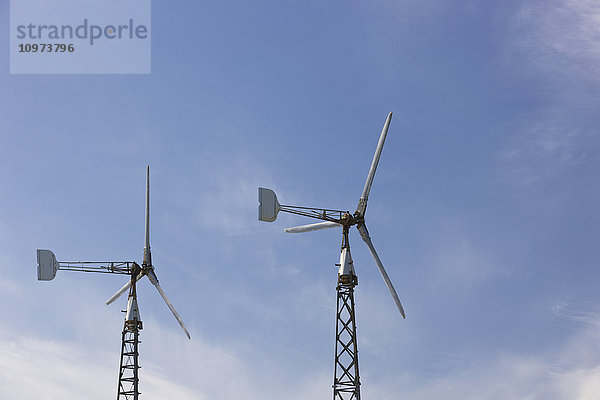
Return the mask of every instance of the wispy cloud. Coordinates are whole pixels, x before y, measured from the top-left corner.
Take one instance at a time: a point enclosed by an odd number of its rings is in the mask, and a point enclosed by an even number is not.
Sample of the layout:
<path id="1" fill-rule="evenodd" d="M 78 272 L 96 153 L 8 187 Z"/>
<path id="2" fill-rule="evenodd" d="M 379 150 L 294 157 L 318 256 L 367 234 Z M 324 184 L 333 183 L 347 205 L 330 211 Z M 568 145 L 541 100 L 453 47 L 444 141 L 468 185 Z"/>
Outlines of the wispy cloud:
<path id="1" fill-rule="evenodd" d="M 512 36 L 513 50 L 521 55 L 539 72 L 550 75 L 555 78 L 562 78 L 573 82 L 574 78 L 581 79 L 589 79 L 599 83 L 600 77 L 600 4 L 592 0 L 562 0 L 526 2 L 514 16 Z M 555 80 L 554 84 L 561 83 Z"/>
<path id="2" fill-rule="evenodd" d="M 576 310 L 570 300 L 560 300 L 551 307 L 557 318 L 563 320 L 566 325 L 576 322 L 577 328 L 551 354 L 535 354 L 496 352 L 492 349 L 477 360 L 473 360 L 467 365 L 462 364 L 445 375 L 423 380 L 423 377 L 411 376 L 404 377 L 404 384 L 410 388 L 405 398 L 411 400 L 422 400 L 441 397 L 452 400 L 467 399 L 497 400 L 504 399 L 555 400 L 569 399 L 584 400 L 597 399 L 600 395 L 600 316 L 586 307 Z"/>
<path id="3" fill-rule="evenodd" d="M 260 160 L 255 160 L 252 155 L 235 153 L 226 155 L 218 154 L 209 159 L 195 160 L 190 160 L 186 168 L 198 172 L 193 177 L 187 176 L 177 176 L 174 180 L 171 192 L 171 197 L 176 204 L 191 210 L 190 218 L 199 227 L 231 236 L 236 236 L 249 232 L 258 226 L 257 221 L 257 190 L 259 186 L 268 184 L 270 173 L 261 165 Z"/>
<path id="4" fill-rule="evenodd" d="M 436 290 L 442 289 L 456 291 L 462 291 L 485 280 L 491 276 L 502 272 L 498 266 L 484 254 L 478 250 L 459 220 L 449 220 L 442 224 L 437 236 L 432 238 L 431 245 L 432 249 L 431 253 L 434 258 L 430 262 L 433 269 L 431 275 L 431 287 Z"/>
<path id="5" fill-rule="evenodd" d="M 472 362 L 465 368 L 455 369 L 444 375 L 428 379 L 421 376 L 401 376 L 392 387 L 388 385 L 365 388 L 364 394 L 372 393 L 383 399 L 391 399 L 396 398 L 389 394 L 403 392 L 403 398 L 410 400 L 425 400 L 435 398 L 442 398 L 450 400 L 468 399 L 489 400 L 521 399 L 532 400 L 561 400 L 565 399 L 584 400 L 597 399 L 600 395 L 600 360 L 597 356 L 591 365 L 576 363 L 567 367 L 562 366 L 560 358 L 554 359 L 549 356 L 530 356 L 514 354 L 500 354 L 492 356 L 482 356 L 482 360 Z M 591 340 L 599 341 L 598 335 L 591 337 L 577 335 L 572 342 L 583 340 L 587 350 L 598 354 L 598 345 Z M 570 343 L 560 350 L 563 355 L 573 351 L 573 347 Z"/>
<path id="6" fill-rule="evenodd" d="M 556 177 L 561 173 L 589 160 L 592 149 L 600 144 L 591 130 L 579 123 L 586 118 L 586 110 L 577 109 L 574 105 L 554 105 L 541 110 L 518 123 L 516 128 L 517 134 L 510 136 L 504 148 L 501 152 L 501 157 L 505 162 L 505 168 L 502 173 L 514 183 L 525 186 Z"/>
<path id="7" fill-rule="evenodd" d="M 1 292 L 5 295 L 10 295 L 20 293 L 22 293 L 22 288 L 15 282 L 3 274 L 4 275 L 0 275 L 0 292 Z"/>
<path id="8" fill-rule="evenodd" d="M 300 377 L 293 371 L 285 371 L 263 359 L 246 359 L 235 354 L 237 345 L 230 348 L 210 344 L 197 337 L 191 342 L 181 338 L 179 332 L 161 330 L 156 328 L 144 334 L 140 389 L 145 399 L 242 399 L 247 400 L 284 397 L 296 400 L 322 397 L 327 394 L 330 378 L 327 373 L 316 371 L 305 373 Z M 5 331 L 0 336 L 0 397 L 8 399 L 39 399 L 58 400 L 84 398 L 93 400 L 114 397 L 117 384 L 117 352 L 102 354 L 83 345 L 19 335 Z M 290 387 L 294 387 L 293 393 L 288 392 Z M 164 345 L 175 342 L 177 346 Z"/>
<path id="9" fill-rule="evenodd" d="M 92 399 L 99 399 L 106 398 L 114 394 L 106 382 L 114 381 L 115 371 L 108 368 L 108 359 L 99 353 L 89 358 L 89 351 L 79 345 L 70 346 L 43 339 L 20 335 L 10 335 L 4 332 L 0 337 L 0 350 L 2 354 L 0 361 L 0 397 L 8 399 L 13 398 L 27 399 L 42 398 L 52 400 L 82 397 Z"/>
<path id="10" fill-rule="evenodd" d="M 503 174 L 513 182 L 522 185 L 528 185 L 549 179 L 589 160 L 600 144 L 596 134 L 597 118 L 597 105 L 600 99 L 600 5 L 597 1 L 579 0 L 563 1 L 538 1 L 525 3 L 514 15 L 506 43 L 506 64 L 515 75 L 527 77 L 530 83 L 535 82 L 540 86 L 528 86 L 534 96 L 526 95 L 536 102 L 526 115 L 512 126 L 514 132 L 502 152 L 502 157 L 506 162 Z"/>
<path id="11" fill-rule="evenodd" d="M 469 399 L 497 400 L 512 398 L 535 400 L 557 400 L 561 399 L 594 400 L 600 396 L 600 358 L 596 357 L 588 363 L 566 363 L 577 347 L 585 347 L 589 353 L 598 354 L 600 338 L 598 330 L 575 333 L 560 350 L 558 357 L 509 354 L 496 354 L 471 363 L 466 368 L 458 368 L 442 376 L 427 378 L 420 376 L 402 375 L 393 380 L 378 381 L 374 378 L 363 389 L 363 394 L 387 400 L 395 399 L 400 391 L 407 400 L 422 400 L 443 397 L 450 400 Z M 299 375 L 293 371 L 283 371 L 263 360 L 252 360 L 238 357 L 232 351 L 197 340 L 175 351 L 148 345 L 160 338 L 166 341 L 180 341 L 173 332 L 155 330 L 145 342 L 148 358 L 160 355 L 161 365 L 145 361 L 141 385 L 145 399 L 177 398 L 182 399 L 238 399 L 253 400 L 286 397 L 296 400 L 331 395 L 329 371 L 303 372 Z M 5 332 L 0 336 L 0 396 L 4 398 L 35 399 L 42 398 L 51 400 L 74 398 L 101 399 L 113 396 L 116 389 L 116 366 L 114 354 L 97 354 L 82 346 L 25 336 L 12 337 Z M 293 394 L 287 391 L 294 386 Z"/>
<path id="12" fill-rule="evenodd" d="M 578 322 L 587 326 L 588 327 L 595 327 L 600 330 L 600 311 L 594 311 L 595 305 L 568 297 L 569 298 L 561 298 L 557 300 L 552 307 L 552 312 L 555 317 L 557 322 L 563 322 L 567 325 L 572 326 L 572 322 Z"/>

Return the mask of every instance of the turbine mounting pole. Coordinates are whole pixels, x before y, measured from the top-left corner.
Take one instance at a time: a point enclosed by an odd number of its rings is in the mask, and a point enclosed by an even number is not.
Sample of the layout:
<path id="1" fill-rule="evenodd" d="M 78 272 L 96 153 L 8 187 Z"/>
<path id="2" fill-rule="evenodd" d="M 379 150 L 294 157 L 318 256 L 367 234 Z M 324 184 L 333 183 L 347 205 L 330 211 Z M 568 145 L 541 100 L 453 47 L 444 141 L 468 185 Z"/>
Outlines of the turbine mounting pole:
<path id="1" fill-rule="evenodd" d="M 344 225 L 337 288 L 336 333 L 333 396 L 333 400 L 360 400 L 360 378 L 359 374 L 357 340 L 355 314 L 354 287 L 359 283 L 354 270 L 353 262 L 351 257 L 348 236 L 349 225 Z"/>
<path id="2" fill-rule="evenodd" d="M 117 400 L 138 400 L 139 396 L 139 352 L 138 348 L 139 344 L 139 331 L 143 329 L 142 323 L 137 302 L 136 285 L 138 275 L 142 270 L 137 263 L 134 263 L 131 274 L 131 283 L 127 308 L 122 338 L 120 367 L 118 385 Z"/>

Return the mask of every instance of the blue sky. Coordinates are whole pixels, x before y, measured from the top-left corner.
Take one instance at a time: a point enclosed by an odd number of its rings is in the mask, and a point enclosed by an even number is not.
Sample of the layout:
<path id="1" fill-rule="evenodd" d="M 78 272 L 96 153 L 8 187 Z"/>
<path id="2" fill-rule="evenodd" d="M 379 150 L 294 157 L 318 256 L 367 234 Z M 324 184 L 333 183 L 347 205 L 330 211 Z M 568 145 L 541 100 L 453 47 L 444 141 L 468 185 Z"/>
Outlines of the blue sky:
<path id="1" fill-rule="evenodd" d="M 598 254 L 600 140 L 598 136 L 600 89 L 600 7 L 594 1 L 448 1 L 296 2 L 252 1 L 152 3 L 152 75 L 9 75 L 9 2 L 0 4 L 0 24 L 7 36 L 1 43 L 0 104 L 0 266 L 0 398 L 99 399 L 115 395 L 125 298 L 109 307 L 103 304 L 123 283 L 123 277 L 60 272 L 54 282 L 36 282 L 36 248 L 51 248 L 60 260 L 142 260 L 145 165 L 151 165 L 151 238 L 153 258 L 161 284 L 190 329 L 192 340 L 188 341 L 154 289 L 144 280 L 138 287 L 142 320 L 141 389 L 144 399 L 299 399 L 332 397 L 336 269 L 341 235 L 336 229 L 301 235 L 285 235 L 282 228 L 311 222 L 284 214 L 273 224 L 257 222 L 257 186 L 274 188 L 282 203 L 355 210 L 386 113 L 395 112 L 370 197 L 367 217 L 370 234 L 406 309 L 407 319 L 402 321 L 368 252 L 355 231 L 351 233 L 352 252 L 360 283 L 355 291 L 363 398 L 423 400 L 442 396 L 447 399 L 597 399 L 600 394 L 600 308 Z"/>

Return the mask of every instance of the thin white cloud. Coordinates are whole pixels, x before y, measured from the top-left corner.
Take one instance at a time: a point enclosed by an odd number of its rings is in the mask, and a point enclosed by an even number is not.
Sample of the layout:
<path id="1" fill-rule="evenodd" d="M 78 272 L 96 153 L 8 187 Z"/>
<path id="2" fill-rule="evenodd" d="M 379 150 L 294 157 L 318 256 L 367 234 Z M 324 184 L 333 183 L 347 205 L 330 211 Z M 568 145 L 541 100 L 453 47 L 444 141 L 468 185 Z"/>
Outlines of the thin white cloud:
<path id="1" fill-rule="evenodd" d="M 328 374 L 318 371 L 303 372 L 302 376 L 298 376 L 297 371 L 284 371 L 276 365 L 272 365 L 265 359 L 246 359 L 235 354 L 239 344 L 228 347 L 212 345 L 196 336 L 192 342 L 182 338 L 179 332 L 162 330 L 154 326 L 154 330 L 143 333 L 140 379 L 140 389 L 144 399 L 152 400 L 159 399 L 232 399 L 247 400 L 284 397 L 296 400 L 321 397 L 327 393 L 329 378 Z M 29 400 L 34 399 L 62 400 L 86 398 L 92 400 L 114 397 L 117 385 L 118 353 L 102 354 L 84 345 L 20 335 L 5 330 L 0 336 L 0 398 Z M 290 387 L 294 387 L 293 393 L 288 392 Z"/>
<path id="2" fill-rule="evenodd" d="M 250 232 L 258 227 L 257 216 L 258 198 L 257 191 L 259 186 L 268 185 L 271 180 L 266 168 L 261 165 L 260 161 L 243 154 L 228 154 L 216 154 L 209 159 L 189 160 L 186 169 L 198 172 L 192 176 L 185 176 L 175 175 L 170 193 L 172 200 L 178 205 L 190 210 L 190 216 L 202 230 L 207 230 L 230 236 L 236 236 Z"/>
<path id="3" fill-rule="evenodd" d="M 566 79 L 572 82 L 574 75 L 600 83 L 600 3 L 593 0 L 554 0 L 528 2 L 519 9 L 513 20 L 513 50 L 519 52 L 539 72 L 550 75 L 554 78 L 559 78 L 552 83 L 560 83 L 560 79 Z"/>
<path id="4" fill-rule="evenodd" d="M 3 293 L 4 295 L 11 294 L 16 294 L 22 292 L 22 288 L 15 282 L 9 278 L 5 275 L 0 275 L 0 293 Z"/>
<path id="5" fill-rule="evenodd" d="M 567 372 L 558 376 L 559 380 L 559 388 L 563 396 L 562 398 L 578 400 L 595 400 L 600 398 L 600 366 L 590 369 L 579 369 Z"/>
<path id="6" fill-rule="evenodd" d="M 52 400 L 76 398 L 98 399 L 107 398 L 114 394 L 106 382 L 114 381 L 115 371 L 107 368 L 107 359 L 101 355 L 96 354 L 93 358 L 89 357 L 89 351 L 79 345 L 60 344 L 52 341 L 20 335 L 8 335 L 4 332 L 0 337 L 0 351 L 2 355 L 0 359 L 0 397 L 7 399 L 33 399 L 37 398 Z"/>
<path id="7" fill-rule="evenodd" d="M 595 305 L 568 297 L 559 299 L 555 302 L 552 308 L 552 312 L 556 318 L 557 322 L 565 322 L 564 326 L 572 326 L 572 322 L 577 322 L 591 326 L 596 325 L 597 328 L 600 329 L 600 317 L 600 313 L 596 311 L 592 311 Z"/>
<path id="8" fill-rule="evenodd" d="M 514 399 L 537 400 L 590 400 L 600 398 L 600 335 L 597 329 L 576 332 L 555 354 L 533 356 L 522 354 L 496 354 L 492 351 L 482 355 L 480 359 L 470 362 L 466 367 L 463 365 L 443 375 L 431 378 L 421 375 L 399 375 L 395 381 L 387 379 L 380 384 L 365 387 L 362 395 L 386 400 L 396 399 L 401 392 L 404 400 L 425 400 L 437 398 L 452 400 L 499 400 Z M 582 349 L 593 355 L 591 360 L 584 361 L 580 358 L 572 357 L 573 352 L 579 354 Z"/>
<path id="9" fill-rule="evenodd" d="M 216 182 L 217 186 L 217 191 L 212 193 L 211 196 L 205 196 L 198 210 L 198 219 L 203 226 L 233 235 L 237 235 L 249 231 L 251 226 L 256 225 L 257 193 L 258 186 L 255 179 L 250 178 L 245 174 L 243 165 L 239 165 L 238 170 L 234 173 L 219 176 Z"/>
<path id="10" fill-rule="evenodd" d="M 543 109 L 534 115 L 518 124 L 517 130 L 518 134 L 511 136 L 501 153 L 501 157 L 506 163 L 502 174 L 516 184 L 525 186 L 555 177 L 559 174 L 588 160 L 592 146 L 597 145 L 597 140 L 593 138 L 593 133 L 578 125 L 577 116 L 585 118 L 580 110 L 576 110 L 571 106 L 560 107 L 559 105 Z"/>
<path id="11" fill-rule="evenodd" d="M 496 265 L 477 249 L 462 226 L 459 220 L 445 222 L 441 226 L 441 230 L 436 237 L 432 237 L 431 244 L 431 253 L 434 258 L 430 262 L 432 269 L 430 285 L 436 290 L 442 289 L 456 291 L 462 291 L 484 281 L 492 275 L 503 272 Z"/>
<path id="12" fill-rule="evenodd" d="M 528 78 L 530 83 L 537 82 L 539 86 L 532 85 L 527 87 L 536 92 L 531 98 L 538 101 L 524 118 L 512 126 L 513 133 L 500 154 L 505 163 L 501 174 L 512 182 L 525 186 L 550 179 L 590 159 L 593 153 L 600 145 L 596 133 L 597 106 L 600 96 L 600 2 L 584 0 L 569 0 L 565 1 L 538 1 L 525 3 L 514 15 L 506 43 L 505 63 L 511 73 Z"/>

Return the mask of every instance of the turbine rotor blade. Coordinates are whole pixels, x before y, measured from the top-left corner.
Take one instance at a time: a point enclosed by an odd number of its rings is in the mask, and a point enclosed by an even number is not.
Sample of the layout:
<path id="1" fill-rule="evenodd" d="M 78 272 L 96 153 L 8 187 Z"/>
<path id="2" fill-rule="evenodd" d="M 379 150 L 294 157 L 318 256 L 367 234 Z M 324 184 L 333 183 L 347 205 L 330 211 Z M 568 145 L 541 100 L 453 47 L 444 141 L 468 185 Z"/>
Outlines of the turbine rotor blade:
<path id="1" fill-rule="evenodd" d="M 328 221 L 323 222 L 294 227 L 286 228 L 283 230 L 287 233 L 301 233 L 332 228 L 343 226 L 336 222 Z"/>
<path id="2" fill-rule="evenodd" d="M 378 164 L 385 141 L 387 133 L 391 121 L 392 115 L 392 111 L 388 115 L 381 133 L 368 175 L 363 190 L 361 197 L 359 201 L 357 209 L 357 213 L 362 216 L 366 210 L 368 198 L 371 188 L 373 180 Z"/>
<path id="3" fill-rule="evenodd" d="M 107 300 L 106 305 L 109 305 L 119 298 L 122 294 L 129 290 L 131 286 L 131 279 L 129 279 L 125 285 L 114 294 L 111 298 Z M 143 277 L 143 273 L 139 273 L 136 278 L 136 282 L 140 280 Z"/>
<path id="4" fill-rule="evenodd" d="M 160 286 L 156 275 L 152 269 L 147 275 L 152 284 L 154 285 L 163 299 L 185 333 L 189 340 L 191 337 L 188 331 L 181 318 L 168 298 Z"/>
<path id="5" fill-rule="evenodd" d="M 150 186 L 149 169 L 149 165 L 147 165 L 146 193 L 145 223 L 145 245 L 143 255 L 143 265 L 150 266 L 152 265 L 151 258 L 150 242 L 149 231 L 149 225 L 150 203 Z"/>
<path id="6" fill-rule="evenodd" d="M 360 223 L 357 227 L 361 236 L 361 237 L 368 247 L 371 254 L 374 259 L 379 270 L 395 302 L 397 307 L 403 318 L 406 318 L 404 310 L 399 298 L 393 285 L 378 255 L 372 243 L 371 239 L 364 223 Z"/>

